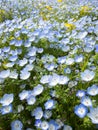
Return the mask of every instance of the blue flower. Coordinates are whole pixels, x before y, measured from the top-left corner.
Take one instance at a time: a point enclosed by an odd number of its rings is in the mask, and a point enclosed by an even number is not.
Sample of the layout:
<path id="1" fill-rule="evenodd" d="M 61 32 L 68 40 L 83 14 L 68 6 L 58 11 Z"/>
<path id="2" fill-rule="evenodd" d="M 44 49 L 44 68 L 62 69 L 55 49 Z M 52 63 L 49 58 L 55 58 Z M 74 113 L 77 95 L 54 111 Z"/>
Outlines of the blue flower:
<path id="1" fill-rule="evenodd" d="M 15 61 L 19 58 L 18 57 L 17 55 L 13 55 L 9 57 L 9 61 Z"/>
<path id="2" fill-rule="evenodd" d="M 26 70 L 22 70 L 20 74 L 20 79 L 25 80 L 29 78 L 30 76 L 30 72 L 29 72 Z"/>
<path id="3" fill-rule="evenodd" d="M 41 129 L 44 130 L 48 130 L 49 126 L 48 122 L 46 121 L 42 121 L 41 124 Z"/>
<path id="4" fill-rule="evenodd" d="M 92 107 L 92 103 L 91 99 L 87 96 L 85 96 L 81 98 L 81 104 L 82 104 L 88 107 Z"/>
<path id="5" fill-rule="evenodd" d="M 56 102 L 54 101 L 56 100 L 50 99 L 44 104 L 46 110 L 49 109 L 53 109 L 55 105 Z"/>
<path id="6" fill-rule="evenodd" d="M 58 125 L 55 120 L 52 120 L 52 118 L 49 122 L 49 130 L 58 130 Z"/>
<path id="7" fill-rule="evenodd" d="M 9 78 L 16 79 L 18 78 L 18 73 L 16 71 L 15 69 L 15 71 L 11 71 L 9 77 Z"/>
<path id="8" fill-rule="evenodd" d="M 77 55 L 75 58 L 75 62 L 79 63 L 83 61 L 83 55 Z"/>
<path id="9" fill-rule="evenodd" d="M 35 96 L 39 95 L 43 92 L 44 88 L 42 85 L 38 84 L 35 88 L 34 86 L 33 93 L 34 97 Z"/>
<path id="10" fill-rule="evenodd" d="M 19 66 L 25 66 L 23 65 L 27 64 L 28 60 L 25 58 L 22 59 L 24 60 L 19 60 Z"/>
<path id="11" fill-rule="evenodd" d="M 66 74 L 70 74 L 71 73 L 71 69 L 69 68 L 65 68 L 64 71 Z"/>
<path id="12" fill-rule="evenodd" d="M 6 106 L 12 103 L 13 102 L 14 96 L 13 94 L 3 94 L 5 95 L 1 98 L 0 103 L 3 105 L 1 106 Z"/>
<path id="13" fill-rule="evenodd" d="M 12 112 L 12 104 L 10 104 L 10 105 L 2 107 L 0 110 L 0 112 L 2 115 L 7 114 Z"/>
<path id="14" fill-rule="evenodd" d="M 20 100 L 22 100 L 27 99 L 29 95 L 29 91 L 25 90 L 23 90 L 20 94 L 19 92 L 19 96 Z"/>
<path id="15" fill-rule="evenodd" d="M 32 105 L 36 102 L 36 98 L 33 96 L 29 96 L 31 97 L 27 98 L 27 101 L 28 105 Z"/>
<path id="16" fill-rule="evenodd" d="M 49 83 L 49 78 L 50 80 L 51 75 L 45 75 L 41 77 L 40 82 L 40 83 L 44 84 Z"/>
<path id="17" fill-rule="evenodd" d="M 63 56 L 58 58 L 58 63 L 60 64 L 64 64 L 66 61 L 66 56 Z"/>
<path id="18" fill-rule="evenodd" d="M 84 118 L 88 112 L 88 111 L 87 107 L 82 104 L 76 106 L 74 111 L 76 115 L 80 117 L 80 118 Z"/>
<path id="19" fill-rule="evenodd" d="M 94 108 L 90 109 L 90 111 L 87 115 L 92 121 L 93 124 L 98 124 L 98 107 L 96 108 Z"/>
<path id="20" fill-rule="evenodd" d="M 52 115 L 52 111 L 48 110 L 45 110 L 44 114 L 44 118 L 47 119 L 49 119 Z"/>
<path id="21" fill-rule="evenodd" d="M 82 98 L 84 95 L 85 97 L 86 92 L 83 90 L 78 90 L 78 92 L 76 94 L 77 97 Z"/>
<path id="22" fill-rule="evenodd" d="M 87 88 L 87 94 L 92 95 L 90 96 L 94 96 L 98 94 L 98 86 L 94 85 L 92 85 L 92 86 Z"/>
<path id="23" fill-rule="evenodd" d="M 40 128 L 41 124 L 41 120 L 40 119 L 36 119 L 38 120 L 35 120 L 35 126 L 38 128 Z"/>
<path id="24" fill-rule="evenodd" d="M 4 78 L 4 79 L 9 77 L 10 73 L 10 70 L 4 70 L 0 72 L 0 78 Z"/>
<path id="25" fill-rule="evenodd" d="M 23 126 L 22 122 L 20 120 L 16 120 L 12 122 L 11 125 L 11 130 L 22 130 Z"/>
<path id="26" fill-rule="evenodd" d="M 74 63 L 74 59 L 72 58 L 67 58 L 66 61 L 66 65 L 72 65 Z"/>
<path id="27" fill-rule="evenodd" d="M 49 81 L 49 86 L 55 86 L 59 83 L 60 79 L 60 76 L 55 73 L 54 74 L 50 76 Z"/>
<path id="28" fill-rule="evenodd" d="M 59 77 L 59 84 L 64 85 L 68 83 L 69 79 L 67 76 L 61 75 Z"/>
<path id="29" fill-rule="evenodd" d="M 86 81 L 90 81 L 94 78 L 95 74 L 94 72 L 87 69 L 83 72 L 81 72 L 81 78 L 82 80 L 88 82 Z"/>
<path id="30" fill-rule="evenodd" d="M 43 111 L 41 107 L 36 107 L 38 108 L 34 109 L 35 110 L 31 112 L 31 115 L 35 117 L 35 119 L 41 119 L 43 116 Z"/>

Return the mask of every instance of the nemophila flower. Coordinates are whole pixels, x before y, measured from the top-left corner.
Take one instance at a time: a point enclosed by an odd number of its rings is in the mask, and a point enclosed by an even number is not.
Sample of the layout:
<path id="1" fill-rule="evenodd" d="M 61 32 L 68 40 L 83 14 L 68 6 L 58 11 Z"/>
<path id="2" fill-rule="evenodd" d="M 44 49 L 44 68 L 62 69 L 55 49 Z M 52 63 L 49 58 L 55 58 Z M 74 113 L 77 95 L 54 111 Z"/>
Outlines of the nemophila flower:
<path id="1" fill-rule="evenodd" d="M 70 47 L 68 46 L 62 46 L 61 48 L 63 52 L 68 52 L 70 49 Z"/>
<path id="2" fill-rule="evenodd" d="M 25 80 L 29 78 L 30 76 L 30 72 L 29 72 L 26 70 L 22 70 L 20 74 L 20 79 Z"/>
<path id="3" fill-rule="evenodd" d="M 60 64 L 64 64 L 66 61 L 66 56 L 62 56 L 64 57 L 58 57 L 58 63 Z"/>
<path id="4" fill-rule="evenodd" d="M 32 64 L 27 64 L 25 67 L 26 70 L 28 71 L 32 71 L 32 70 L 34 67 L 34 65 Z"/>
<path id="5" fill-rule="evenodd" d="M 58 130 L 58 125 L 55 120 L 52 120 L 52 118 L 49 122 L 49 130 Z"/>
<path id="6" fill-rule="evenodd" d="M 50 109 L 50 110 L 54 108 L 56 103 L 55 101 L 56 100 L 51 99 L 47 100 L 47 101 L 44 105 L 46 110 Z"/>
<path id="7" fill-rule="evenodd" d="M 72 65 L 74 63 L 74 59 L 72 58 L 66 58 L 66 65 Z"/>
<path id="8" fill-rule="evenodd" d="M 36 119 L 38 120 L 35 120 L 35 126 L 38 128 L 40 128 L 41 124 L 41 120 L 40 119 Z"/>
<path id="9" fill-rule="evenodd" d="M 23 90 L 20 94 L 19 92 L 19 96 L 20 100 L 22 100 L 27 99 L 29 95 L 29 91 L 25 90 Z"/>
<path id="10" fill-rule="evenodd" d="M 4 70 L 0 72 L 0 78 L 4 78 L 4 79 L 9 77 L 10 74 L 10 70 L 8 69 L 9 70 Z"/>
<path id="11" fill-rule="evenodd" d="M 31 56 L 35 56 L 37 51 L 37 48 L 35 47 L 30 48 L 28 50 L 28 54 L 27 55 L 31 57 Z"/>
<path id="12" fill-rule="evenodd" d="M 91 120 L 93 124 L 98 124 L 98 107 L 96 108 L 91 108 L 89 113 L 87 115 Z"/>
<path id="13" fill-rule="evenodd" d="M 34 97 L 35 96 L 39 95 L 43 92 L 44 88 L 42 85 L 38 84 L 35 88 L 34 86 L 33 93 Z"/>
<path id="14" fill-rule="evenodd" d="M 35 119 L 41 119 L 43 116 L 43 111 L 41 107 L 36 107 L 38 108 L 34 109 L 35 110 L 31 112 L 31 115 L 35 117 Z"/>
<path id="15" fill-rule="evenodd" d="M 39 53 L 43 53 L 44 49 L 42 48 L 38 48 L 37 51 Z"/>
<path id="16" fill-rule="evenodd" d="M 8 47 L 5 46 L 3 49 L 3 52 L 7 52 L 6 53 L 10 51 L 10 46 Z"/>
<path id="17" fill-rule="evenodd" d="M 56 69 L 56 64 L 53 63 L 49 64 L 46 63 L 44 66 L 48 71 L 52 71 L 55 67 Z"/>
<path id="18" fill-rule="evenodd" d="M 40 126 L 42 130 L 47 130 L 49 127 L 49 125 L 47 121 L 42 121 L 41 124 L 41 126 Z"/>
<path id="19" fill-rule="evenodd" d="M 83 55 L 79 55 L 75 56 L 75 62 L 79 63 L 83 61 Z"/>
<path id="20" fill-rule="evenodd" d="M 64 73 L 69 74 L 71 73 L 71 69 L 69 68 L 65 68 L 64 71 Z"/>
<path id="21" fill-rule="evenodd" d="M 30 47 L 32 43 L 28 41 L 25 41 L 24 46 L 28 48 L 29 47 Z"/>
<path id="22" fill-rule="evenodd" d="M 0 100 L 0 104 L 1 102 L 2 106 L 6 106 L 12 103 L 14 99 L 14 95 L 12 94 L 4 94 L 4 95 Z"/>
<path id="23" fill-rule="evenodd" d="M 20 47 L 21 46 L 23 41 L 21 40 L 17 40 L 17 42 L 15 44 L 16 47 Z"/>
<path id="24" fill-rule="evenodd" d="M 28 105 L 32 105 L 36 102 L 36 98 L 33 96 L 29 96 L 31 97 L 27 98 L 27 103 Z"/>
<path id="25" fill-rule="evenodd" d="M 82 39 L 86 37 L 88 33 L 88 32 L 85 31 L 83 32 L 78 33 L 78 34 L 77 38 Z"/>
<path id="26" fill-rule="evenodd" d="M 49 78 L 50 80 L 51 75 L 45 75 L 41 77 L 40 82 L 40 83 L 44 84 L 49 83 Z"/>
<path id="27" fill-rule="evenodd" d="M 9 62 L 5 64 L 5 67 L 9 68 L 13 67 L 15 63 L 13 62 Z"/>
<path id="28" fill-rule="evenodd" d="M 69 79 L 67 76 L 61 75 L 59 77 L 59 84 L 63 85 L 68 83 Z"/>
<path id="29" fill-rule="evenodd" d="M 81 98 L 81 104 L 82 104 L 88 107 L 92 107 L 92 103 L 91 99 L 87 96 L 85 96 Z"/>
<path id="30" fill-rule="evenodd" d="M 55 57 L 52 55 L 44 55 L 41 57 L 41 61 L 44 63 L 50 62 L 49 63 L 53 62 L 53 61 Z"/>
<path id="31" fill-rule="evenodd" d="M 29 58 L 29 63 L 32 64 L 36 59 L 36 57 L 34 56 Z"/>
<path id="32" fill-rule="evenodd" d="M 94 46 L 90 45 L 87 45 L 84 49 L 85 52 L 89 53 L 94 50 Z"/>
<path id="33" fill-rule="evenodd" d="M 94 78 L 95 74 L 94 72 L 87 69 L 83 72 L 81 72 L 81 78 L 82 80 L 88 82 L 86 81 L 90 81 Z"/>
<path id="34" fill-rule="evenodd" d="M 72 130 L 72 127 L 68 125 L 64 125 L 64 126 L 63 130 Z"/>
<path id="35" fill-rule="evenodd" d="M 3 106 L 0 110 L 0 112 L 2 115 L 7 114 L 12 112 L 12 105 L 10 104 L 11 105 Z"/>
<path id="36" fill-rule="evenodd" d="M 49 119 L 52 115 L 52 111 L 49 110 L 45 110 L 44 115 L 43 115 L 45 119 Z"/>
<path id="37" fill-rule="evenodd" d="M 96 85 L 92 85 L 92 86 L 87 88 L 87 94 L 93 96 L 97 95 L 98 93 L 98 86 Z"/>
<path id="38" fill-rule="evenodd" d="M 22 122 L 20 120 L 16 120 L 12 122 L 11 125 L 11 130 L 22 130 L 23 126 Z"/>
<path id="39" fill-rule="evenodd" d="M 54 74 L 50 76 L 49 81 L 49 86 L 55 86 L 59 83 L 60 77 L 60 76 L 54 73 Z"/>
<path id="40" fill-rule="evenodd" d="M 86 94 L 87 93 L 83 90 L 78 90 L 78 92 L 76 94 L 77 97 L 81 98 L 85 96 Z"/>
<path id="41" fill-rule="evenodd" d="M 24 60 L 19 60 L 19 66 L 25 66 L 23 65 L 27 64 L 28 60 L 25 58 L 22 59 Z"/>
<path id="42" fill-rule="evenodd" d="M 9 44 L 12 45 L 14 45 L 16 41 L 14 38 L 13 40 L 11 40 Z"/>
<path id="43" fill-rule="evenodd" d="M 18 78 L 18 72 L 17 74 L 16 70 L 12 71 L 11 70 L 9 77 L 9 78 L 16 79 Z"/>
<path id="44" fill-rule="evenodd" d="M 13 55 L 9 57 L 9 61 L 13 61 L 12 62 L 17 60 L 18 58 L 18 56 L 17 55 Z"/>
<path id="45" fill-rule="evenodd" d="M 88 112 L 88 111 L 87 107 L 82 104 L 75 106 L 74 113 L 75 111 L 75 114 L 81 118 L 84 118 Z"/>

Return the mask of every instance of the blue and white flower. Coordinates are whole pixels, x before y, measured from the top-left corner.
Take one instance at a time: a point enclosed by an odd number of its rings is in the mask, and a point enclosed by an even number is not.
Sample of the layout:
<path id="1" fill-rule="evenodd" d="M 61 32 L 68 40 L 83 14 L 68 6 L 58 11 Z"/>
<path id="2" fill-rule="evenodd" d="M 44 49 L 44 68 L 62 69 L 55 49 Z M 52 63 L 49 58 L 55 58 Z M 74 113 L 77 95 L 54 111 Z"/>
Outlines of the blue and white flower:
<path id="1" fill-rule="evenodd" d="M 92 85 L 92 86 L 87 88 L 87 94 L 88 94 L 92 96 L 94 96 L 98 94 L 98 86 L 96 85 Z"/>
<path id="2" fill-rule="evenodd" d="M 4 94 L 4 95 L 0 100 L 0 104 L 1 102 L 2 106 L 6 106 L 12 103 L 14 99 L 14 95 L 12 94 Z"/>
<path id="3" fill-rule="evenodd" d="M 92 103 L 91 99 L 87 96 L 85 96 L 81 98 L 81 104 L 82 104 L 88 107 L 92 107 Z"/>
<path id="4" fill-rule="evenodd" d="M 76 115 L 80 117 L 81 118 L 83 118 L 87 115 L 88 111 L 87 107 L 82 104 L 76 106 L 74 111 Z"/>
<path id="5" fill-rule="evenodd" d="M 22 130 L 23 126 L 22 122 L 20 120 L 16 120 L 12 122 L 11 125 L 11 130 Z"/>
<path id="6" fill-rule="evenodd" d="M 82 80 L 88 82 L 86 81 L 90 81 L 94 78 L 95 74 L 94 72 L 87 69 L 83 72 L 81 72 L 81 78 Z"/>
<path id="7" fill-rule="evenodd" d="M 96 108 L 94 108 L 90 109 L 90 111 L 87 115 L 91 120 L 93 124 L 98 124 L 98 107 Z"/>

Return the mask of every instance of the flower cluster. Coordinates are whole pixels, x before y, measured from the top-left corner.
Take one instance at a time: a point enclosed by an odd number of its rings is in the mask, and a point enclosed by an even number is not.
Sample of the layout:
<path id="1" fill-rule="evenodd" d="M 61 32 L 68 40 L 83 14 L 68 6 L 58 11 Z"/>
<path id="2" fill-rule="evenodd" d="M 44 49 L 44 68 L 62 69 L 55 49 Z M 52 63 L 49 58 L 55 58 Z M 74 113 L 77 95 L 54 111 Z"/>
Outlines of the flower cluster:
<path id="1" fill-rule="evenodd" d="M 7 129 L 16 130 L 70 130 L 74 129 L 78 130 L 83 129 L 96 129 L 95 124 L 98 124 L 98 103 L 96 102 L 98 97 L 98 29 L 98 11 L 97 4 L 93 4 L 95 0 L 92 3 L 75 1 L 71 0 L 15 0 L 17 1 L 9 0 L 1 0 L 0 3 L 1 7 L 0 12 L 3 16 L 0 16 L 0 129 L 7 130 Z M 79 106 L 77 104 L 80 102 Z M 72 121 L 75 119 L 75 122 Z"/>

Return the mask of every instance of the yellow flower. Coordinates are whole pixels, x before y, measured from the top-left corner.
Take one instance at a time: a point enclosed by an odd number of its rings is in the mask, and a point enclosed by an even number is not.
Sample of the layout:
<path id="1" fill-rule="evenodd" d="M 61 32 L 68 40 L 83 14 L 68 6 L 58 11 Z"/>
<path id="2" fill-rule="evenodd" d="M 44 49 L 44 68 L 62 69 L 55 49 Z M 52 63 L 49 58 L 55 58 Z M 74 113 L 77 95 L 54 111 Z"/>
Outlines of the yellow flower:
<path id="1" fill-rule="evenodd" d="M 12 40 L 14 39 L 14 38 L 13 36 L 8 39 Z"/>
<path id="2" fill-rule="evenodd" d="M 74 24 L 68 23 L 63 24 L 70 30 L 72 30 L 76 28 Z"/>
<path id="3" fill-rule="evenodd" d="M 62 2 L 62 0 L 57 0 L 58 2 Z"/>
<path id="4" fill-rule="evenodd" d="M 88 6 L 82 6 L 80 9 L 80 14 L 86 14 L 91 10 L 93 9 Z"/>
<path id="5" fill-rule="evenodd" d="M 51 6 L 47 6 L 45 7 L 49 10 L 52 10 L 52 7 Z"/>

